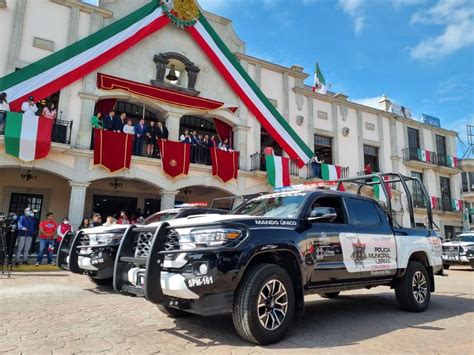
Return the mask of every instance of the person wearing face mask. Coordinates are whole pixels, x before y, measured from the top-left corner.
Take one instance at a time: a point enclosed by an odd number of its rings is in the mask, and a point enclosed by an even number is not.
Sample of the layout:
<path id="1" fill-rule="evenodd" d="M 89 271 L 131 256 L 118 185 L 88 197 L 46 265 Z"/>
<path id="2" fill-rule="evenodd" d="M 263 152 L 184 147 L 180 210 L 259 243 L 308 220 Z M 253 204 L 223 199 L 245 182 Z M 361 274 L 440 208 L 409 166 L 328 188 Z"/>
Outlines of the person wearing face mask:
<path id="1" fill-rule="evenodd" d="M 18 245 L 16 253 L 15 262 L 16 265 L 19 265 L 20 259 L 21 253 L 23 257 L 22 259 L 24 265 L 28 265 L 28 257 L 33 237 L 36 233 L 37 226 L 37 222 L 34 217 L 34 213 L 30 207 L 26 207 L 24 211 L 24 215 L 21 216 L 18 221 Z"/>
<path id="2" fill-rule="evenodd" d="M 130 224 L 130 222 L 127 215 L 125 211 L 121 211 L 120 216 L 121 217 L 117 220 L 117 224 Z"/>
<path id="3" fill-rule="evenodd" d="M 13 213 L 10 213 L 6 222 L 5 234 L 6 238 L 6 244 L 7 258 L 8 264 L 12 264 L 13 258 L 13 250 L 16 242 L 18 231 L 18 227 L 17 222 L 18 224 L 18 219 L 16 214 L 12 212 Z"/>
<path id="4" fill-rule="evenodd" d="M 69 221 L 67 217 L 65 217 L 62 219 L 62 223 L 58 225 L 57 230 L 57 244 L 59 244 L 67 233 L 72 232 L 73 232 L 72 227 L 69 223 Z"/>

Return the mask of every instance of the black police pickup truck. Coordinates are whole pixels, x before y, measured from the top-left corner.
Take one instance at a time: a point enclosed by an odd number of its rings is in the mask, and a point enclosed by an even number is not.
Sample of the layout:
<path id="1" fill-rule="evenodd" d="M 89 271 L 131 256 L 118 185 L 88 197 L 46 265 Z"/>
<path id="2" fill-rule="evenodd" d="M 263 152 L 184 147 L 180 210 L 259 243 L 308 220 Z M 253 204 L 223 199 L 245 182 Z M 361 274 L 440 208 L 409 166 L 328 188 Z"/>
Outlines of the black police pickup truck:
<path id="1" fill-rule="evenodd" d="M 434 288 L 434 275 L 442 272 L 441 241 L 432 230 L 392 227 L 391 214 L 386 213 L 375 200 L 360 195 L 314 189 L 303 189 L 269 194 L 258 197 L 240 206 L 229 215 L 188 218 L 129 228 L 120 245 L 115 265 L 114 289 L 121 294 L 144 296 L 170 316 L 175 317 L 193 313 L 201 315 L 232 313 L 235 328 L 241 336 L 251 342 L 267 344 L 279 341 L 290 325 L 295 314 L 303 315 L 304 295 L 315 293 L 331 299 L 343 291 L 384 285 L 395 289 L 396 298 L 401 307 L 409 311 L 420 312 L 427 308 Z M 370 186 L 370 177 L 360 181 Z"/>
<path id="2" fill-rule="evenodd" d="M 96 284 L 101 285 L 111 284 L 112 282 L 114 264 L 117 251 L 120 241 L 127 229 L 131 225 L 118 225 L 102 226 L 80 230 L 75 234 L 68 234 L 62 241 L 59 248 L 57 262 L 58 267 L 75 273 L 88 275 L 89 279 Z M 215 214 L 223 214 L 228 213 L 228 211 L 195 206 L 188 204 L 188 206 L 165 210 L 156 213 L 146 218 L 140 225 L 148 225 L 154 223 L 196 215 Z"/>

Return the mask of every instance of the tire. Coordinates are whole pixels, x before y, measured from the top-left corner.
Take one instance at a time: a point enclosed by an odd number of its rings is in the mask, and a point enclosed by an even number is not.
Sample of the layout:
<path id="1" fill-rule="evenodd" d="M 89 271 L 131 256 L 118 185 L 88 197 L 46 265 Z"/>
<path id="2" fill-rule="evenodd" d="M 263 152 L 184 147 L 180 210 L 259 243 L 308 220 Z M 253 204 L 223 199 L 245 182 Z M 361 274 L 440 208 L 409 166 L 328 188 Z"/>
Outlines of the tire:
<path id="1" fill-rule="evenodd" d="M 341 293 L 339 292 L 330 292 L 326 293 L 323 293 L 319 295 L 323 298 L 325 298 L 332 299 L 338 297 L 338 295 Z"/>
<path id="2" fill-rule="evenodd" d="M 113 277 L 104 279 L 95 278 L 89 275 L 88 276 L 89 280 L 95 284 L 100 286 L 111 285 L 113 284 Z"/>
<path id="3" fill-rule="evenodd" d="M 402 309 L 412 312 L 422 312 L 426 310 L 430 302 L 431 290 L 431 281 L 430 276 L 424 265 L 416 261 L 409 262 L 409 263 L 404 276 L 396 281 L 395 286 L 395 292 L 398 303 Z"/>
<path id="4" fill-rule="evenodd" d="M 292 322 L 294 316 L 295 306 L 295 295 L 293 283 L 288 274 L 285 270 L 278 266 L 273 264 L 259 264 L 250 269 L 242 281 L 235 297 L 233 311 L 233 319 L 234 325 L 239 335 L 247 341 L 263 345 L 278 342 L 283 336 Z"/>
<path id="5" fill-rule="evenodd" d="M 157 308 L 168 317 L 171 318 L 180 318 L 185 317 L 190 315 L 189 313 L 175 308 L 164 305 L 157 305 Z"/>
<path id="6" fill-rule="evenodd" d="M 451 265 L 449 264 L 443 264 L 443 269 L 448 270 L 449 269 Z"/>

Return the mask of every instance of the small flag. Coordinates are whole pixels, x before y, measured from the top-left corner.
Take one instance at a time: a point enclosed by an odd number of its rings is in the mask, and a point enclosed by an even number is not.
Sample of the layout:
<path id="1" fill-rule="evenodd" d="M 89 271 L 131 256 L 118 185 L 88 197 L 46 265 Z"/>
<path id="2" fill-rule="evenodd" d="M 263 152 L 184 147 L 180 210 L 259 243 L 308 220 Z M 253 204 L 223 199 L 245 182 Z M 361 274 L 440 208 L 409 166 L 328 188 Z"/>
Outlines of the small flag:
<path id="1" fill-rule="evenodd" d="M 340 166 L 322 163 L 321 166 L 321 175 L 323 180 L 337 180 L 342 178 L 342 167 Z M 343 184 L 340 184 L 338 189 L 341 191 L 345 191 Z"/>
<path id="2" fill-rule="evenodd" d="M 418 159 L 423 162 L 431 162 L 431 152 L 426 150 L 420 149 L 417 150 L 418 155 Z"/>
<path id="3" fill-rule="evenodd" d="M 432 209 L 437 209 L 437 198 L 433 196 L 430 196 L 431 206 Z"/>
<path id="4" fill-rule="evenodd" d="M 452 202 L 452 207 L 453 211 L 457 211 L 458 212 L 462 210 L 462 201 L 460 200 L 453 199 Z"/>
<path id="5" fill-rule="evenodd" d="M 451 156 L 450 157 L 448 154 L 447 159 L 448 166 L 455 168 L 456 168 L 460 165 L 459 164 L 458 158 Z"/>
<path id="6" fill-rule="evenodd" d="M 381 185 L 382 184 L 378 184 L 373 186 L 374 195 L 376 199 L 382 202 L 387 203 L 387 198 L 385 194 Z M 385 187 L 387 191 L 388 197 L 391 198 L 391 192 L 389 183 L 385 183 Z M 372 181 L 377 182 L 380 180 L 376 177 L 374 177 Z M 388 176 L 384 176 L 384 180 L 388 180 Z"/>
<path id="7" fill-rule="evenodd" d="M 322 94 L 326 94 L 327 88 L 325 79 L 320 69 L 318 62 L 317 61 L 315 68 L 314 79 L 313 92 L 317 92 Z"/>
<path id="8" fill-rule="evenodd" d="M 289 162 L 289 158 L 285 157 L 270 155 L 265 155 L 267 175 L 269 184 L 276 188 L 290 186 L 291 182 L 290 183 Z"/>

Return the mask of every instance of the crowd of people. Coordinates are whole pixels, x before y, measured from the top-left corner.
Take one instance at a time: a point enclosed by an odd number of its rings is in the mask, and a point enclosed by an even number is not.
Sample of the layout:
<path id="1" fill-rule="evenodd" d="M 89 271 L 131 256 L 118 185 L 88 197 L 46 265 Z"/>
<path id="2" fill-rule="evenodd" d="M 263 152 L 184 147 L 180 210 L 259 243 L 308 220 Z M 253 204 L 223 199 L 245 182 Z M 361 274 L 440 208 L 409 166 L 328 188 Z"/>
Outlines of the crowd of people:
<path id="1" fill-rule="evenodd" d="M 93 128 L 116 132 L 121 132 L 127 134 L 134 135 L 134 140 L 133 155 L 152 157 L 160 158 L 160 154 L 158 142 L 161 139 L 167 140 L 169 135 L 167 127 L 160 120 L 156 123 L 152 120 L 148 123 L 142 118 L 135 125 L 130 117 L 129 119 L 124 111 L 119 115 L 113 110 L 104 116 L 98 111 L 91 119 L 91 124 Z M 216 148 L 227 151 L 232 151 L 229 139 L 219 140 L 216 134 L 198 134 L 196 130 L 184 129 L 179 138 L 180 143 L 191 144 L 191 162 L 201 164 L 211 165 L 209 148 Z"/>
<path id="2" fill-rule="evenodd" d="M 130 214 L 123 210 L 118 214 L 108 215 L 104 222 L 101 214 L 96 212 L 92 213 L 91 217 L 84 217 L 78 230 L 95 227 L 102 226 L 133 224 L 140 223 L 143 219 L 143 215 L 139 207 L 135 212 Z"/>
<path id="3" fill-rule="evenodd" d="M 41 221 L 36 220 L 34 211 L 29 207 L 24 209 L 24 214 L 19 217 L 14 213 L 9 214 L 5 228 L 7 253 L 9 263 L 13 263 L 17 266 L 21 264 L 28 265 L 28 259 L 31 253 L 36 247 L 36 238 L 39 237 L 39 245 L 37 249 L 37 256 L 35 265 L 38 266 L 42 263 L 45 252 L 47 255 L 47 263 L 53 265 L 53 254 L 66 234 L 73 231 L 72 227 L 69 223 L 68 217 L 64 217 L 60 223 L 56 223 L 54 213 L 50 212 L 46 214 L 46 219 Z"/>

